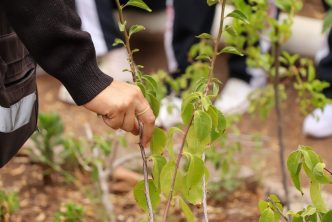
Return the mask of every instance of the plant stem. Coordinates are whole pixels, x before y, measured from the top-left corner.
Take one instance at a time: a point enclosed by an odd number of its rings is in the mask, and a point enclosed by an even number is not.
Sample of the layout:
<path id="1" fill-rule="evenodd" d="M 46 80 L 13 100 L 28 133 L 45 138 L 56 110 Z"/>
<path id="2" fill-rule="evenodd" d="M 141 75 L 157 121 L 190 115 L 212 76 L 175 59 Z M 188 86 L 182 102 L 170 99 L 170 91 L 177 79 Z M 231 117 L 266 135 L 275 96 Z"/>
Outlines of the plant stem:
<path id="1" fill-rule="evenodd" d="M 213 77 L 214 73 L 215 64 L 218 53 L 218 47 L 221 40 L 221 38 L 223 31 L 225 12 L 226 0 L 219 0 L 219 1 L 222 6 L 221 16 L 220 21 L 220 25 L 218 35 L 216 39 L 214 39 L 214 51 L 213 56 L 211 60 L 210 69 L 209 73 L 208 80 L 204 93 L 206 95 L 208 94 Z M 167 217 L 170 206 L 173 196 L 176 178 L 177 174 L 183 154 L 184 147 L 188 134 L 190 128 L 193 122 L 194 116 L 195 115 L 193 115 L 190 120 L 189 124 L 186 129 L 185 132 L 182 142 L 180 150 L 177 158 L 176 167 L 175 167 L 172 179 L 171 187 L 166 206 L 163 216 L 163 222 L 167 222 Z M 208 221 L 207 211 L 207 207 L 206 210 L 206 216 L 207 220 L 205 221 Z M 202 192 L 206 193 L 206 186 Z M 202 176 L 205 177 L 205 175 Z"/>
<path id="2" fill-rule="evenodd" d="M 144 180 L 145 188 L 145 195 L 147 203 L 149 214 L 149 222 L 153 222 L 154 218 L 152 206 L 149 189 L 148 173 L 147 160 L 146 156 L 145 149 L 142 143 L 143 130 L 143 126 L 140 121 L 139 123 L 140 129 L 140 139 L 139 144 L 142 158 L 143 162 Z M 128 58 L 130 65 L 133 81 L 136 83 L 137 78 L 136 73 L 136 67 L 133 56 L 133 53 L 131 49 L 130 42 L 130 38 L 127 30 L 125 26 L 123 31 L 125 40 L 125 46 L 128 54 Z M 123 8 L 121 5 L 119 0 L 116 0 L 116 4 L 118 9 L 119 20 L 121 24 L 125 25 L 126 24 L 124 19 L 123 12 Z"/>
<path id="3" fill-rule="evenodd" d="M 109 193 L 110 193 L 107 180 L 108 180 L 108 174 L 103 168 L 101 163 L 97 161 L 96 165 L 98 172 L 99 185 L 102 192 L 102 202 L 107 212 L 108 221 L 114 221 L 113 208 L 112 202 L 109 199 Z"/>
<path id="4" fill-rule="evenodd" d="M 280 104 L 281 103 L 280 98 L 279 86 L 280 82 L 280 52 L 281 48 L 280 44 L 277 40 L 274 44 L 274 53 L 275 71 L 274 82 L 273 82 L 275 101 L 275 109 L 277 120 L 276 119 L 277 129 L 277 133 L 279 150 L 279 154 L 280 164 L 282 176 L 282 182 L 284 190 L 285 196 L 286 206 L 289 210 L 290 208 L 289 197 L 288 182 L 286 169 L 285 164 L 285 151 L 283 125 L 283 121 Z M 276 30 L 276 35 L 279 36 L 279 31 L 277 27 Z"/>
<path id="5" fill-rule="evenodd" d="M 170 206 L 173 196 L 175 184 L 177 174 L 179 167 L 183 154 L 184 147 L 188 133 L 193 121 L 194 117 L 193 115 L 187 128 L 186 129 L 184 137 L 182 141 L 181 147 L 179 153 L 177 157 L 177 160 L 173 175 L 172 180 L 171 187 L 168 199 L 165 210 L 164 211 L 163 218 L 162 222 L 167 222 L 167 217 Z"/>
<path id="6" fill-rule="evenodd" d="M 219 0 L 220 3 L 222 8 L 221 11 L 220 24 L 217 38 L 215 39 L 214 40 L 214 49 L 213 56 L 211 60 L 210 69 L 208 77 L 208 81 L 207 86 L 205 90 L 205 95 L 207 95 L 208 91 L 209 91 L 212 79 L 214 75 L 215 64 L 218 53 L 219 46 L 223 32 L 224 21 L 225 13 L 226 0 Z"/>
<path id="7" fill-rule="evenodd" d="M 325 168 L 323 169 L 327 172 L 332 176 L 332 171 L 328 170 L 330 169 Z"/>
<path id="8" fill-rule="evenodd" d="M 130 40 L 130 38 L 128 32 L 126 28 L 124 28 L 123 35 L 124 33 L 125 47 L 127 51 L 129 61 L 132 75 L 133 80 L 135 83 L 137 78 L 136 75 L 136 66 L 133 57 L 133 53 L 131 49 Z M 123 8 L 121 5 L 119 0 L 116 0 L 116 4 L 118 9 L 118 14 L 120 23 L 124 25 L 125 25 L 125 20 L 123 14 Z"/>
<path id="9" fill-rule="evenodd" d="M 283 213 L 278 207 L 279 206 L 276 206 L 275 202 L 269 198 L 268 200 L 278 212 L 283 219 L 287 222 L 289 222 L 289 218 L 285 215 Z"/>

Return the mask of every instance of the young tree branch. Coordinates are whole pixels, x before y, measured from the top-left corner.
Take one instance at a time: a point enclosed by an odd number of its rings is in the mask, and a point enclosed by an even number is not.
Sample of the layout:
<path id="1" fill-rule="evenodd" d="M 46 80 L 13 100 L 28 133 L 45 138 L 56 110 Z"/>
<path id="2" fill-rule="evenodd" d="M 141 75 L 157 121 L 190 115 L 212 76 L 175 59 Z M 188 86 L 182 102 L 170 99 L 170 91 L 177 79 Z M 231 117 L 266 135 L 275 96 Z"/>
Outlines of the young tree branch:
<path id="1" fill-rule="evenodd" d="M 143 130 L 143 126 L 139 121 L 140 131 L 140 138 L 139 145 L 142 158 L 143 162 L 144 177 L 145 189 L 145 195 L 147 203 L 149 215 L 149 222 L 153 222 L 154 218 L 152 206 L 149 189 L 148 173 L 147 160 L 145 150 L 142 141 Z M 133 56 L 133 53 L 131 49 L 130 43 L 130 39 L 126 26 L 123 31 L 125 40 L 125 46 L 128 54 L 131 71 L 133 79 L 133 80 L 136 84 L 137 79 L 137 75 L 136 77 L 137 72 L 136 67 Z M 121 24 L 125 26 L 126 23 L 125 22 L 123 14 L 123 6 L 121 6 L 120 1 L 116 0 L 116 3 L 118 10 L 119 19 Z"/>
<path id="2" fill-rule="evenodd" d="M 214 51 L 212 59 L 211 58 L 210 69 L 207 84 L 203 94 L 207 95 L 210 89 L 210 86 L 213 78 L 216 59 L 218 54 L 219 45 L 223 31 L 225 12 L 226 0 L 219 0 L 219 1 L 222 6 L 221 16 L 220 21 L 220 25 L 218 35 L 216 39 L 214 39 Z M 173 196 L 176 178 L 177 174 L 183 154 L 183 152 L 185 144 L 188 134 L 189 130 L 192 125 L 194 117 L 194 115 L 193 115 L 190 120 L 185 132 L 181 147 L 178 155 L 175 169 L 173 174 L 170 192 L 168 196 L 168 200 L 164 211 L 163 218 L 163 222 L 166 222 L 167 220 L 168 213 Z M 204 211 L 205 211 L 207 215 L 207 207 Z M 205 221 L 208 221 L 208 217 L 206 216 L 207 220 Z M 206 187 L 203 188 L 206 190 Z M 205 175 L 202 176 L 205 177 Z M 207 191 L 202 191 L 205 192 Z"/>

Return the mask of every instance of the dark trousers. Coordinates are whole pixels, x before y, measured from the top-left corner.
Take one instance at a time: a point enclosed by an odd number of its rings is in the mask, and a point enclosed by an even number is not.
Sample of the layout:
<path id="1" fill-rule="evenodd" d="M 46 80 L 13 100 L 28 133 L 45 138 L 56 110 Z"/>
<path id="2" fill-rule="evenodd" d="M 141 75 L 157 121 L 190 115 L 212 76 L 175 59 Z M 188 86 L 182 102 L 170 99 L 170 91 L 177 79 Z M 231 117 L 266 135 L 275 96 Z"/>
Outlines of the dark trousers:
<path id="1" fill-rule="evenodd" d="M 215 14 L 215 7 L 209 7 L 205 0 L 174 0 L 174 10 L 175 14 L 174 18 L 173 35 L 173 39 L 172 44 L 174 51 L 175 57 L 177 61 L 178 65 L 178 70 L 173 75 L 176 77 L 180 75 L 184 72 L 186 68 L 189 64 L 188 59 L 188 52 L 191 46 L 200 40 L 195 37 L 198 35 L 205 32 L 210 34 Z M 246 58 L 234 55 L 230 55 L 228 62 L 229 64 L 229 69 L 231 77 L 238 78 L 243 80 L 249 83 L 251 79 L 251 75 L 248 74 L 247 69 L 246 62 Z"/>
<path id="2" fill-rule="evenodd" d="M 326 88 L 324 91 L 324 93 L 327 97 L 332 98 L 332 31 L 330 30 L 327 37 L 327 42 L 326 40 L 327 45 L 323 46 L 328 48 L 328 53 L 322 58 L 318 61 L 317 68 L 318 79 L 322 81 L 325 81 L 330 83 L 330 87 Z M 329 6 L 323 0 L 323 3 L 326 11 L 327 10 L 329 9 Z"/>
<path id="3" fill-rule="evenodd" d="M 114 0 L 95 0 L 96 4 L 97 11 L 101 28 L 103 33 L 106 44 L 109 50 L 115 47 L 111 45 L 113 45 L 115 39 L 118 38 L 122 38 L 122 34 L 119 31 L 118 25 L 113 15 L 113 11 L 117 9 L 116 4 Z M 164 9 L 165 9 L 165 4 L 166 4 L 165 0 L 145 0 L 144 2 L 154 11 L 158 11 Z M 140 10 L 141 12 L 141 9 L 132 8 L 129 10 Z M 128 1 L 123 1 L 124 2 L 123 4 Z"/>

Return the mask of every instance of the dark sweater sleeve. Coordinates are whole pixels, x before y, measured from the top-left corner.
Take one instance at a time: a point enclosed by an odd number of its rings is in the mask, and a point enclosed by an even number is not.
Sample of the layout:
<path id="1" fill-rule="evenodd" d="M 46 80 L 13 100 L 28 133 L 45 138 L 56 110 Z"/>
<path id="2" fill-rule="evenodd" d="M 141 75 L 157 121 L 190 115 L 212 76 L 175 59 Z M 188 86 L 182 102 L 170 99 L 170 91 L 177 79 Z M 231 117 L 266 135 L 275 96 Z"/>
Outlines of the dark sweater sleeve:
<path id="1" fill-rule="evenodd" d="M 80 105 L 87 103 L 108 86 L 110 85 L 113 79 L 100 71 L 97 65 L 95 51 L 91 38 L 89 34 L 80 30 L 81 26 L 81 21 L 74 9 L 74 0 L 0 0 L 0 7 L 3 8 L 11 25 L 36 61 L 43 69 L 63 83 L 77 104 Z"/>

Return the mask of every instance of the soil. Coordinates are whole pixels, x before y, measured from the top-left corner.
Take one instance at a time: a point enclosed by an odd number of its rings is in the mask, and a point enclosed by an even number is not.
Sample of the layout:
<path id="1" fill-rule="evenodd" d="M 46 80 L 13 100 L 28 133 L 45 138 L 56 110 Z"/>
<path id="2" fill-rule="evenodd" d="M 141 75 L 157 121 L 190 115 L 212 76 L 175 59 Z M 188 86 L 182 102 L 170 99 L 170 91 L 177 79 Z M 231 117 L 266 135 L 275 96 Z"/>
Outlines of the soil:
<path id="1" fill-rule="evenodd" d="M 97 218 L 102 214 L 100 204 L 96 200 L 93 186 L 87 175 L 80 172 L 75 172 L 75 176 L 79 180 L 74 184 L 68 184 L 58 176 L 54 174 L 54 184 L 45 186 L 42 181 L 42 171 L 40 167 L 31 163 L 25 155 L 20 154 L 1 170 L 0 177 L 0 188 L 19 192 L 20 198 L 20 209 L 12 218 L 12 222 L 51 222 L 53 214 L 66 202 L 72 202 L 84 205 L 88 222 L 103 221 Z M 65 104 L 56 99 L 60 83 L 52 77 L 47 75 L 40 75 L 38 79 L 38 87 L 40 98 L 40 112 L 56 112 L 60 114 L 65 123 L 67 133 L 79 136 L 85 136 L 84 124 L 89 124 L 96 134 L 106 134 L 110 131 L 97 116 L 79 107 Z M 230 194 L 221 202 L 211 199 L 209 205 L 211 221 L 226 222 L 234 221 L 257 222 L 259 217 L 257 206 L 258 200 L 263 197 L 263 190 L 257 185 L 250 188 L 245 184 L 234 192 Z M 283 124 L 285 132 L 285 144 L 288 153 L 296 149 L 299 144 L 312 146 L 322 156 L 328 167 L 332 170 L 332 159 L 331 150 L 332 138 L 321 140 L 305 137 L 302 132 L 303 117 L 297 109 L 294 92 L 290 92 L 290 96 L 286 104 L 282 106 L 284 117 Z M 264 149 L 264 159 L 266 155 L 265 179 L 280 181 L 280 175 L 278 159 L 278 154 L 275 125 L 275 115 L 271 114 L 267 120 L 262 120 L 245 115 L 240 125 L 241 133 L 249 135 L 258 134 L 268 139 L 267 145 Z M 133 46 L 141 49 L 140 55 L 137 59 L 138 63 L 145 65 L 145 72 L 150 73 L 162 69 L 167 69 L 166 58 L 163 48 L 162 35 L 154 35 L 147 38 L 138 37 Z M 114 192 L 110 196 L 114 204 L 117 221 L 138 221 L 142 216 L 143 212 L 137 208 L 131 192 Z M 322 18 L 323 10 L 318 0 L 307 0 L 302 15 L 318 18 Z M 218 59 L 217 74 L 223 82 L 227 79 L 227 57 L 222 57 Z M 174 213 L 171 221 L 181 221 L 179 211 Z M 119 157 L 136 149 L 131 148 L 127 150 L 120 150 Z M 109 183 L 111 188 L 117 184 L 121 186 L 121 181 L 113 182 Z M 128 140 L 133 144 L 134 138 L 128 135 Z M 252 152 L 252 150 L 244 150 L 244 152 Z M 200 208 L 195 211 L 200 212 Z"/>

